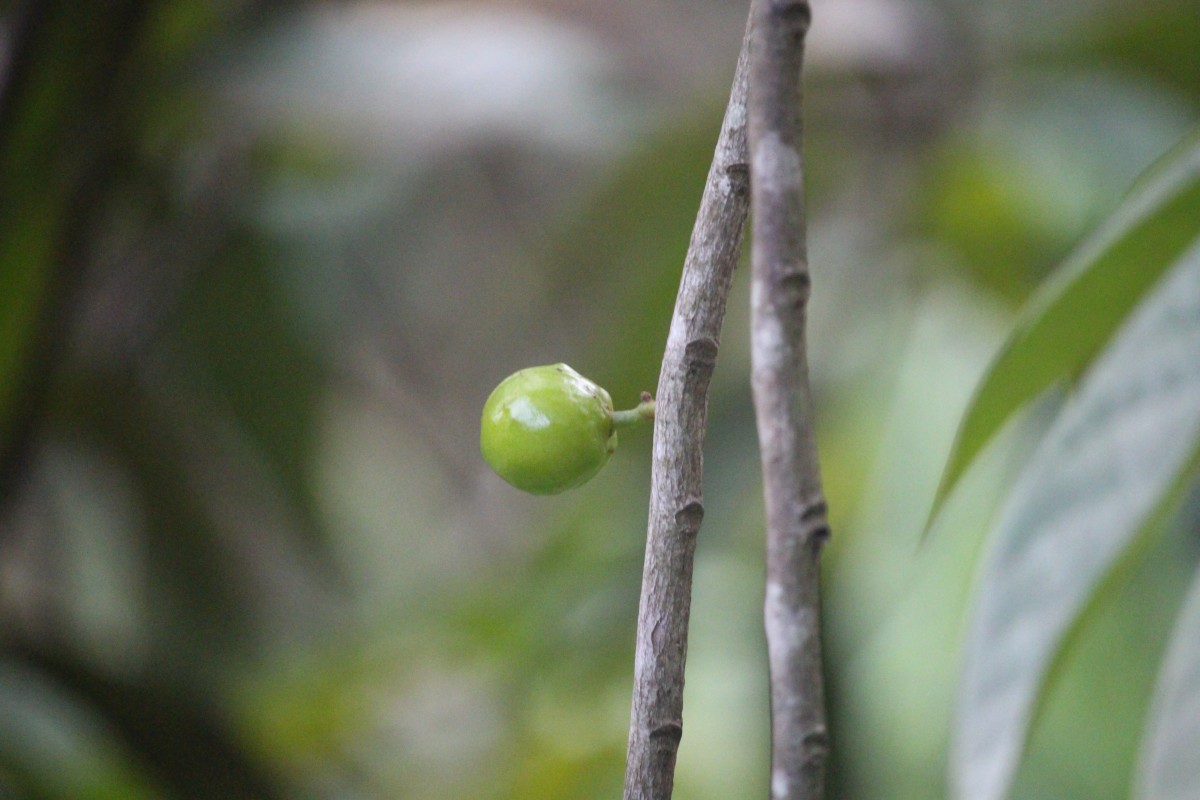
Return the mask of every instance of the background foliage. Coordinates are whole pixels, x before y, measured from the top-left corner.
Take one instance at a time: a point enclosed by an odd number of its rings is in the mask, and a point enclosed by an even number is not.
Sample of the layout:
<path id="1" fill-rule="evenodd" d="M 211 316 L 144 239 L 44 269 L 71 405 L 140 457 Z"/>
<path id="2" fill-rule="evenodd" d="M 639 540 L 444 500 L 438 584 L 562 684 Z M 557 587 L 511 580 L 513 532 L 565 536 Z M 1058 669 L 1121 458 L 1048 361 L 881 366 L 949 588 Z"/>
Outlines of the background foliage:
<path id="1" fill-rule="evenodd" d="M 684 250 L 732 71 L 746 9 L 722 2 L 415 3 L 80 2 L 0 3 L 0 797 L 31 798 L 599 798 L 620 792 L 646 507 L 649 435 L 631 432 L 608 468 L 583 489 L 554 499 L 521 497 L 488 473 L 477 453 L 478 410 L 494 383 L 521 366 L 565 360 L 628 403 L 654 384 Z M 985 530 L 1040 439 L 1069 413 L 1058 392 L 1036 396 L 962 476 L 921 541 L 962 411 L 1006 335 L 1032 319 L 1024 301 L 1090 230 L 1102 238 L 1133 179 L 1185 136 L 1200 111 L 1200 21 L 1190 0 L 975 3 L 832 0 L 816 3 L 806 71 L 814 379 L 834 534 L 825 565 L 836 797 L 927 798 L 943 794 L 954 708 Z M 1011 797 L 1128 798 L 1148 711 L 1194 695 L 1195 642 L 1172 643 L 1160 696 L 1150 701 L 1177 614 L 1197 615 L 1184 599 L 1197 559 L 1197 500 L 1187 470 L 1056 655 Z M 766 793 L 767 738 L 760 491 L 748 380 L 746 276 L 738 277 L 713 387 L 678 797 L 757 797 Z M 1107 343 L 1122 309 L 1065 324 L 1052 341 Z M 1036 375 L 1071 375 L 1055 348 L 1030 348 L 1026 364 Z M 1073 574 L 1074 555 L 1053 550 L 1037 562 L 1049 581 Z M 1166 721 L 1147 741 L 1187 741 Z M 1192 242 L 1188 214 L 1165 235 Z M 1141 797 L 1171 797 L 1138 777 Z"/>

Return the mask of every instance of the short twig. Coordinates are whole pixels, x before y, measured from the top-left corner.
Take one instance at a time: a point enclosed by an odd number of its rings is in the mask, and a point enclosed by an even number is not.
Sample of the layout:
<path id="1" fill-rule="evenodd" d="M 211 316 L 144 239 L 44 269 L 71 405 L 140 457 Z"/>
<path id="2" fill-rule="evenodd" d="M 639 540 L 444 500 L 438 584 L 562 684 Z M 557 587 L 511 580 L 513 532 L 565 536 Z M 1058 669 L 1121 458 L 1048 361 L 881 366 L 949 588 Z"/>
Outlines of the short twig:
<path id="1" fill-rule="evenodd" d="M 744 41 L 730 98 L 699 209 L 684 267 L 659 379 L 653 453 L 653 471 L 646 552 L 638 623 L 633 701 L 624 800 L 665 800 L 671 796 L 676 756 L 682 732 L 682 701 L 695 543 L 703 515 L 702 460 L 709 383 L 714 368 L 727 297 L 740 250 L 749 199 L 746 130 L 747 51 Z"/>
<path id="2" fill-rule="evenodd" d="M 820 642 L 819 554 L 830 532 L 818 465 L 806 356 L 805 320 L 810 284 L 807 261 L 801 148 L 800 79 L 803 43 L 811 19 L 807 0 L 753 0 L 749 111 L 754 227 L 752 245 L 752 381 L 763 469 L 767 533 L 767 574 L 765 616 L 772 700 L 772 766 L 771 793 L 773 800 L 818 800 L 824 797 L 825 764 L 828 752 Z"/>

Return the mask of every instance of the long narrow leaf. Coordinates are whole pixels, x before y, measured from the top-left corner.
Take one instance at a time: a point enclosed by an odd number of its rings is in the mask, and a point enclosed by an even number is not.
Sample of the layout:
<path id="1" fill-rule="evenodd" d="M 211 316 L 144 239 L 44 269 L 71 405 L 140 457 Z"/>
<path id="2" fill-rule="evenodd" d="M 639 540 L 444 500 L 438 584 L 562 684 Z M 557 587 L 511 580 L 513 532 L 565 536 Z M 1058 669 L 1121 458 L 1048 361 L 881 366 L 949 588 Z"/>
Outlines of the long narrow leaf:
<path id="1" fill-rule="evenodd" d="M 999 800 L 1007 795 L 1049 667 L 1065 636 L 1106 574 L 1127 548 L 1141 526 L 1176 486 L 1196 449 L 1200 429 L 1200 245 L 1199 238 L 1134 313 L 1108 349 L 1096 361 L 1018 479 L 1001 511 L 979 582 L 976 606 L 968 635 L 958 715 L 952 736 L 951 781 L 955 797 L 965 800 Z"/>
<path id="2" fill-rule="evenodd" d="M 1029 304 L 1004 347 L 987 372 L 964 415 L 935 500 L 933 515 L 978 453 L 1019 407 L 1062 378 L 1073 380 L 1085 370 L 1137 302 L 1200 233 L 1200 129 L 1175 148 L 1144 176 L 1110 219 L 1070 257 Z"/>
<path id="3" fill-rule="evenodd" d="M 1192 800 L 1200 789 L 1200 572 L 1197 572 L 1187 599 L 1176 623 L 1171 643 L 1163 663 L 1152 706 L 1134 788 L 1134 800 Z"/>

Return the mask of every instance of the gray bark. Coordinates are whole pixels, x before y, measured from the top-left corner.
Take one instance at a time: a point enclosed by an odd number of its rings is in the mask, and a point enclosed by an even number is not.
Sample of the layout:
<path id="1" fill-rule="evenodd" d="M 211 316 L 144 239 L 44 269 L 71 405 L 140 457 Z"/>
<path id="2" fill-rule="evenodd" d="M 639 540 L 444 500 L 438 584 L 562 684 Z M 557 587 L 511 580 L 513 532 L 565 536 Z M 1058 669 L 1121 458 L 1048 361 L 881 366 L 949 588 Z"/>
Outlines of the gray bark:
<path id="1" fill-rule="evenodd" d="M 638 622 L 634 686 L 624 800 L 667 800 L 672 792 L 676 756 L 682 734 L 682 706 L 694 553 L 703 515 L 702 450 L 705 435 L 708 388 L 716 360 L 728 293 L 739 255 L 749 200 L 746 128 L 747 51 L 744 41 L 729 102 L 701 201 L 684 267 L 658 384 L 647 544 Z"/>
<path id="2" fill-rule="evenodd" d="M 752 245 L 752 382 L 762 462 L 766 511 L 767 575 L 764 617 L 769 656 L 772 720 L 772 800 L 817 800 L 825 795 L 825 767 L 829 747 L 825 715 L 820 634 L 819 555 L 830 530 L 819 471 L 806 356 L 805 320 L 810 288 L 806 246 L 800 81 L 803 44 L 811 17 L 807 0 L 753 0 L 750 70 L 749 126 L 754 227 Z"/>

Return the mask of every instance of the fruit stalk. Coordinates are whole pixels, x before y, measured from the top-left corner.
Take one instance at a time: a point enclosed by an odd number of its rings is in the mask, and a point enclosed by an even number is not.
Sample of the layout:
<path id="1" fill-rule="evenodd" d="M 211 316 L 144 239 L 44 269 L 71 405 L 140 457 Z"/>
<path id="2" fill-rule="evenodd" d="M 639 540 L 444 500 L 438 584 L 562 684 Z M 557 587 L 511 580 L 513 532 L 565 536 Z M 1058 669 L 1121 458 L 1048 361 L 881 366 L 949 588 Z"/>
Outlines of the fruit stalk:
<path id="1" fill-rule="evenodd" d="M 614 411 L 612 415 L 613 424 L 616 429 L 620 429 L 655 420 L 656 405 L 654 399 L 644 399 L 634 409 Z"/>

